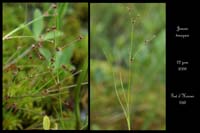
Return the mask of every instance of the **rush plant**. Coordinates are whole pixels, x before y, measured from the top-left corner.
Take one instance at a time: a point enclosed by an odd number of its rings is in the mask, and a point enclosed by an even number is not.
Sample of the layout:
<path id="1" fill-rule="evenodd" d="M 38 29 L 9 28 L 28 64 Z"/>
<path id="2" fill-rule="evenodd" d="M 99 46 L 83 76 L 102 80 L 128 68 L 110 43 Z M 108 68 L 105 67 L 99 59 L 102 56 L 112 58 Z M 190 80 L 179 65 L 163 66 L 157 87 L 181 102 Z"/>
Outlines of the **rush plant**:
<path id="1" fill-rule="evenodd" d="M 126 10 L 127 9 L 130 19 L 131 30 L 130 33 L 130 44 L 128 54 L 129 52 L 129 57 L 125 58 L 130 61 L 129 62 L 128 71 L 129 75 L 128 82 L 128 88 L 124 88 L 121 72 L 116 73 L 113 67 L 112 70 L 112 75 L 115 93 L 117 97 L 117 99 L 123 111 L 124 115 L 126 119 L 127 127 L 128 131 L 132 129 L 132 123 L 131 118 L 133 118 L 132 112 L 131 108 L 135 108 L 132 105 L 132 97 L 134 93 L 133 90 L 134 89 L 133 82 L 133 70 L 135 61 L 138 54 L 138 53 L 142 51 L 146 45 L 150 43 L 156 36 L 154 35 L 149 39 L 144 41 L 143 45 L 139 46 L 140 47 L 136 50 L 134 50 L 134 28 L 139 16 L 138 14 L 133 14 L 134 11 L 133 10 L 130 6 L 125 6 Z M 106 58 L 108 63 L 112 65 L 115 59 L 114 58 L 106 49 L 103 49 L 103 52 Z M 123 95 L 120 98 L 119 89 L 118 87 L 117 89 L 117 79 L 119 78 Z M 135 51 L 137 52 L 132 52 Z"/>
<path id="2" fill-rule="evenodd" d="M 3 104 L 2 102 L 3 109 L 3 129 L 8 130 L 21 129 L 25 130 L 36 129 L 52 130 L 69 129 L 86 129 L 85 123 L 87 122 L 87 119 L 82 119 L 79 112 L 84 112 L 87 110 L 80 107 L 82 102 L 82 98 L 87 92 L 87 60 L 87 33 L 81 34 L 81 31 L 75 34 L 71 34 L 67 31 L 65 22 L 67 17 L 70 16 L 67 9 L 73 8 L 74 4 L 62 3 L 43 3 L 39 4 L 35 3 L 23 4 L 19 7 L 20 13 L 25 12 L 24 23 L 19 22 L 17 27 L 11 30 L 10 31 L 9 23 L 5 23 L 6 11 L 17 10 L 14 4 L 8 4 L 4 3 L 3 8 L 4 22 L 4 29 L 9 29 L 5 31 L 3 29 L 3 35 L 2 39 L 3 43 Z M 18 7 L 21 4 L 15 3 Z M 87 111 L 84 116 L 87 118 Z M 7 10 L 8 7 L 11 10 Z M 19 16 L 15 16 L 16 19 Z"/>

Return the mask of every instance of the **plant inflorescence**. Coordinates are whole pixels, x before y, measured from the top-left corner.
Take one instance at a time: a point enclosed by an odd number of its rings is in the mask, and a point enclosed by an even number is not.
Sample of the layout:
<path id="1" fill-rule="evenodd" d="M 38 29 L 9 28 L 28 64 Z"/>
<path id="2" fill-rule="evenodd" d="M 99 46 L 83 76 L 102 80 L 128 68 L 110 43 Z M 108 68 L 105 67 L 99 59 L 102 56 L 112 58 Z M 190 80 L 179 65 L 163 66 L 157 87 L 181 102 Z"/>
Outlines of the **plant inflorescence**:
<path id="1" fill-rule="evenodd" d="M 124 88 L 121 72 L 120 71 L 118 76 L 116 72 L 115 72 L 113 68 L 112 69 L 112 74 L 114 85 L 115 93 L 122 109 L 125 116 L 128 129 L 129 130 L 133 129 L 132 128 L 132 123 L 131 118 L 133 117 L 132 115 L 131 108 L 135 108 L 133 107 L 132 106 L 132 97 L 134 93 L 133 92 L 134 87 L 133 86 L 133 66 L 135 62 L 135 59 L 138 53 L 148 44 L 157 36 L 153 35 L 150 39 L 145 40 L 143 45 L 136 50 L 138 51 L 133 52 L 134 50 L 134 39 L 133 35 L 134 31 L 134 28 L 137 22 L 140 15 L 135 12 L 133 8 L 129 5 L 125 5 L 126 10 L 127 9 L 130 20 L 131 27 L 130 36 L 130 45 L 128 53 L 129 53 L 129 57 L 127 58 L 129 63 L 128 70 L 129 71 L 128 88 Z M 106 57 L 107 61 L 111 64 L 113 64 L 113 56 L 107 53 L 110 53 L 104 49 L 103 50 L 104 54 Z M 117 77 L 119 77 L 121 86 L 121 88 L 123 91 L 123 96 L 122 98 L 119 94 L 119 91 L 117 87 Z"/>

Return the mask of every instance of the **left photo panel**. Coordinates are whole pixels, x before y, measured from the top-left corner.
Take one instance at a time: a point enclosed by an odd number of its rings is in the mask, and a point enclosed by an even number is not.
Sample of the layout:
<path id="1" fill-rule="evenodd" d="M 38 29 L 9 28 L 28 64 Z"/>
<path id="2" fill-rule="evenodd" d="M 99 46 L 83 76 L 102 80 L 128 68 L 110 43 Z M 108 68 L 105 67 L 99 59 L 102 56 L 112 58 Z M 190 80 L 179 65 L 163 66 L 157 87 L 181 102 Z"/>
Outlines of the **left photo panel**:
<path id="1" fill-rule="evenodd" d="M 3 65 L 3 72 L 2 105 L 2 112 L 3 118 L 2 122 L 3 130 L 87 130 L 88 128 L 88 73 L 88 3 L 3 3 L 2 37 Z"/>

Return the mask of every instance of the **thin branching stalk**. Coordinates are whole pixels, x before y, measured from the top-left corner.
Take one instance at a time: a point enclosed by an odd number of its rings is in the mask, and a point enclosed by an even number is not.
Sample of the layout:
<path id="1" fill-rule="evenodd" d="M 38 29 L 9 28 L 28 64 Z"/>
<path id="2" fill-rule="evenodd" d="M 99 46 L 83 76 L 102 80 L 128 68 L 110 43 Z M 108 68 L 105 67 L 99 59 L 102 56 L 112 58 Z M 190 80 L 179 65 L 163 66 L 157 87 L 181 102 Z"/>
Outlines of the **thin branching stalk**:
<path id="1" fill-rule="evenodd" d="M 117 79 L 116 81 L 115 75 L 116 76 L 114 71 L 112 67 L 112 74 L 114 85 L 115 92 L 117 97 L 118 101 L 119 102 L 125 116 L 127 124 L 128 130 L 131 130 L 131 119 L 132 115 L 131 110 L 131 103 L 132 99 L 130 94 L 134 92 L 130 90 L 134 89 L 133 88 L 133 69 L 133 63 L 135 59 L 136 56 L 141 49 L 143 49 L 144 45 L 133 54 L 133 37 L 134 25 L 136 21 L 136 18 L 140 16 L 138 14 L 135 19 L 131 18 L 133 17 L 130 7 L 127 7 L 129 13 L 131 25 L 130 39 L 129 56 L 128 60 L 129 64 L 128 73 L 129 71 L 128 88 L 126 92 L 125 91 L 123 84 L 121 73 L 120 74 L 120 82 L 124 99 L 124 103 L 123 103 L 121 98 L 120 98 L 116 83 Z M 105 55 L 108 62 L 112 65 L 112 61 L 110 55 L 106 54 L 109 52 L 106 52 L 103 48 L 104 55 Z M 150 42 L 148 41 L 153 40 L 151 39 L 147 41 Z"/>
<path id="2" fill-rule="evenodd" d="M 112 71 L 112 75 L 114 86 L 115 91 L 118 101 L 119 102 L 125 116 L 127 123 L 129 123 L 127 117 L 128 119 L 128 115 L 127 112 L 128 114 L 127 110 L 124 105 L 119 95 L 117 88 L 116 82 L 114 69 L 112 68 L 111 67 Z M 104 48 L 103 51 L 105 55 L 108 62 L 112 65 L 112 62 L 111 57 L 106 53 L 108 52 L 105 52 Z"/>
<path id="3" fill-rule="evenodd" d="M 24 28 L 39 20 L 45 18 L 43 17 L 48 17 L 53 16 L 55 15 L 51 15 L 47 14 L 49 15 L 44 14 L 43 15 L 37 18 L 36 18 L 25 24 L 25 23 L 20 25 L 20 26 L 11 31 L 7 34 L 4 36 L 2 40 L 4 40 L 8 39 L 11 35 Z M 51 7 L 46 11 L 48 12 L 52 7 Z"/>
<path id="4" fill-rule="evenodd" d="M 12 61 L 4 67 L 3 66 L 3 70 L 4 70 L 10 66 L 12 64 L 14 64 L 18 61 L 25 56 L 31 51 L 32 47 L 31 46 L 27 49 L 20 55 L 14 60 Z"/>
<path id="5" fill-rule="evenodd" d="M 60 90 L 62 90 L 61 93 L 57 93 L 51 94 L 52 93 L 48 94 L 45 95 L 40 93 L 39 94 L 29 95 L 15 96 L 10 97 L 10 99 L 19 99 L 29 97 L 39 97 L 44 98 L 50 96 L 61 94 L 62 94 L 62 92 L 64 92 L 68 93 L 68 90 L 66 89 L 77 87 L 77 84 L 73 84 L 75 85 L 71 85 L 64 87 L 60 88 Z M 88 85 L 88 82 L 85 82 L 81 83 L 81 86 L 86 85 Z M 55 92 L 59 91 L 56 89 L 55 90 L 51 90 L 48 92 Z"/>

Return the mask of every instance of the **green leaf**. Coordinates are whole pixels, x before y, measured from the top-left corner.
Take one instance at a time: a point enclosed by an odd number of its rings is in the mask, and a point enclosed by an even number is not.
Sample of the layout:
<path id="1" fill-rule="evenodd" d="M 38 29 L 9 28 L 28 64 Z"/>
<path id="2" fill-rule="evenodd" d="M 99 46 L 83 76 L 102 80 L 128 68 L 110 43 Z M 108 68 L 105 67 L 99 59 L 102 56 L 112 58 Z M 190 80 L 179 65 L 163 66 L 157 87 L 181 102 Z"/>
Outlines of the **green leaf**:
<path id="1" fill-rule="evenodd" d="M 51 55 L 50 51 L 48 49 L 44 48 L 39 48 L 39 52 L 46 58 L 46 60 L 50 61 Z"/>
<path id="2" fill-rule="evenodd" d="M 60 3 L 58 6 L 58 12 L 57 23 L 57 27 L 60 31 L 61 30 L 62 24 L 62 19 L 66 12 L 68 8 L 68 3 Z"/>
<path id="3" fill-rule="evenodd" d="M 80 99 L 81 83 L 82 83 L 84 82 L 88 75 L 87 76 L 88 72 L 88 58 L 85 59 L 87 60 L 85 60 L 83 65 L 82 68 L 83 71 L 78 78 L 77 85 L 77 87 L 75 89 L 75 113 L 77 124 L 77 125 L 75 126 L 80 127 L 81 120 L 80 115 L 80 109 L 79 105 L 80 103 Z"/>
<path id="4" fill-rule="evenodd" d="M 43 129 L 45 130 L 49 130 L 50 128 L 50 121 L 49 117 L 45 115 L 43 118 Z"/>
<path id="5" fill-rule="evenodd" d="M 51 39 L 55 37 L 59 37 L 64 35 L 63 32 L 55 30 L 57 31 L 54 32 L 50 32 L 46 34 L 44 34 L 43 40 L 47 40 Z"/>
<path id="6" fill-rule="evenodd" d="M 33 23 L 33 33 L 35 37 L 35 38 L 38 42 L 39 38 L 39 37 L 44 27 L 43 26 L 43 19 L 39 19 Z M 34 19 L 41 17 L 42 17 L 42 14 L 39 9 L 36 9 L 34 13 Z"/>
<path id="7" fill-rule="evenodd" d="M 58 8 L 58 12 L 61 19 L 65 14 L 68 8 L 68 3 L 60 3 Z"/>
<path id="8" fill-rule="evenodd" d="M 66 48 L 61 51 L 60 51 L 56 53 L 55 62 L 55 70 L 59 68 L 61 68 L 62 63 L 63 64 L 66 64 L 70 66 L 71 64 L 71 62 L 70 61 L 73 54 L 74 45 L 71 46 Z"/>

